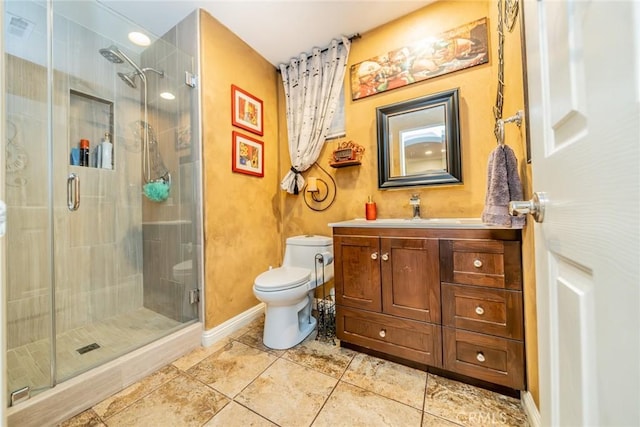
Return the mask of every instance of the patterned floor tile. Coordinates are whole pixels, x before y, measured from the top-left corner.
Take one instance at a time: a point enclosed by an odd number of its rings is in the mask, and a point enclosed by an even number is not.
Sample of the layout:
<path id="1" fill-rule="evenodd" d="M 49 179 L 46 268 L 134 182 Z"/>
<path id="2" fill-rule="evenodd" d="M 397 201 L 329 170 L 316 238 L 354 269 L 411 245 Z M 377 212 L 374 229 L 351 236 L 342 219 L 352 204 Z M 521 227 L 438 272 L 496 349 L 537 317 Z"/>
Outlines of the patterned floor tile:
<path id="1" fill-rule="evenodd" d="M 284 427 L 292 426 L 297 427 L 310 425 L 336 384 L 337 379 L 304 367 L 284 359 L 279 359 L 235 398 L 236 401 L 256 412 L 273 422 Z"/>
<path id="2" fill-rule="evenodd" d="M 426 372 L 364 354 L 360 353 L 356 355 L 341 380 L 386 397 L 393 399 L 422 411 L 423 408 L 425 388 L 427 377 Z"/>
<path id="3" fill-rule="evenodd" d="M 510 397 L 466 384 L 429 374 L 426 390 L 424 411 L 466 426 L 489 426 L 493 425 L 514 426 L 527 426 L 527 420 L 520 401 Z"/>
<path id="4" fill-rule="evenodd" d="M 136 383 L 128 387 L 124 390 L 106 399 L 93 407 L 93 410 L 103 419 L 110 417 L 142 397 L 150 393 L 165 383 L 179 375 L 179 370 L 172 365 L 168 365 L 156 372 L 148 376 Z"/>
<path id="5" fill-rule="evenodd" d="M 183 373 L 175 378 L 118 413 L 112 417 L 106 419 L 106 424 L 110 427 L 133 427 L 162 426 L 199 427 L 209 420 L 230 401 L 226 397 Z"/>
<path id="6" fill-rule="evenodd" d="M 203 427 L 228 427 L 232 426 L 253 427 L 277 427 L 277 425 L 272 423 L 266 419 L 239 404 L 235 402 L 230 402 Z"/>
<path id="7" fill-rule="evenodd" d="M 315 339 L 315 334 L 309 337 L 300 344 L 291 349 L 287 350 L 283 357 L 284 358 L 339 379 L 347 368 L 349 364 L 356 354 L 356 352 L 345 348 L 341 348 L 337 339 L 335 345 L 330 342 L 319 341 Z"/>
<path id="8" fill-rule="evenodd" d="M 419 410 L 347 383 L 341 381 L 338 385 L 320 412 L 313 424 L 314 427 L 330 427 L 337 426 L 364 427 L 377 426 L 420 427 L 423 413 Z"/>
<path id="9" fill-rule="evenodd" d="M 251 347 L 236 341 L 231 341 L 220 350 L 189 369 L 187 373 L 202 382 L 232 398 L 235 396 L 276 360 L 275 356 Z"/>

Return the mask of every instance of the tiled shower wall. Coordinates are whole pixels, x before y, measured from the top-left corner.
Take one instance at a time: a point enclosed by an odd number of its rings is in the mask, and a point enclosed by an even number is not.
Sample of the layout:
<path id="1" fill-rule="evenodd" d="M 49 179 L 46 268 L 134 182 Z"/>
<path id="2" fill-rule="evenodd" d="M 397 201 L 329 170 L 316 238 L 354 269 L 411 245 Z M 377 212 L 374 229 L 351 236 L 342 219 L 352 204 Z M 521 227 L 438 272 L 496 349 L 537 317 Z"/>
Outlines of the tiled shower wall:
<path id="1" fill-rule="evenodd" d="M 149 92 L 149 120 L 155 131 L 162 160 L 171 173 L 172 183 L 169 199 L 165 202 L 157 203 L 144 199 L 142 203 L 144 271 L 144 306 L 175 320 L 182 322 L 198 318 L 198 305 L 189 303 L 189 291 L 198 288 L 201 247 L 201 231 L 199 226 L 201 211 L 200 162 L 197 89 L 186 84 L 186 72 L 196 76 L 198 51 L 197 44 L 197 13 L 193 12 L 142 53 L 141 59 L 143 66 L 154 67 L 164 71 L 165 77 L 150 81 Z M 174 277 L 173 268 L 182 262 L 191 260 L 193 273 L 187 276 Z M 175 101 L 166 101 L 158 96 L 169 87 L 176 97 Z"/>
<path id="2" fill-rule="evenodd" d="M 54 84 L 53 207 L 56 325 L 59 333 L 90 322 L 97 321 L 142 306 L 142 216 L 140 182 L 140 147 L 124 118 L 139 117 L 139 92 L 129 88 L 117 79 L 115 67 L 98 53 L 99 48 L 111 45 L 110 41 L 77 24 L 56 17 L 54 44 Z M 8 234 L 7 285 L 8 349 L 45 338 L 49 335 L 50 303 L 49 203 L 49 186 L 46 112 L 47 104 L 46 69 L 44 65 L 8 55 L 7 68 L 8 126 L 16 130 L 12 142 L 25 159 L 21 169 L 7 172 Z M 78 143 L 68 139 L 71 116 L 69 108 L 70 89 L 115 102 L 114 150 L 116 170 L 106 170 L 69 165 L 69 150 Z M 81 204 L 78 211 L 70 212 L 67 207 L 67 176 L 73 172 L 80 177 Z M 103 133 L 104 120 L 94 125 Z"/>
<path id="3" fill-rule="evenodd" d="M 117 77 L 117 71 L 126 71 L 126 65 L 114 65 L 99 54 L 99 49 L 110 46 L 112 41 L 82 26 L 55 15 L 54 35 L 53 200 L 54 267 L 56 282 L 56 325 L 58 333 L 144 306 L 181 321 L 197 318 L 197 306 L 185 304 L 185 296 L 196 281 L 194 273 L 191 284 L 172 282 L 171 267 L 185 259 L 193 259 L 194 271 L 198 271 L 200 245 L 199 228 L 190 225 L 199 221 L 200 188 L 197 113 L 197 99 L 192 88 L 185 85 L 184 70 L 196 70 L 193 57 L 197 52 L 195 13 L 179 25 L 183 30 L 174 29 L 147 49 L 142 59 L 127 51 L 134 61 L 165 71 L 164 80 L 149 72 L 149 120 L 158 138 L 161 155 L 173 178 L 170 199 L 162 203 L 151 202 L 142 197 L 141 139 L 133 133 L 135 122 L 142 118 L 141 89 L 131 89 Z M 49 168 L 47 139 L 47 65 L 31 57 L 24 60 L 19 52 L 7 55 L 7 125 L 12 131 L 7 133 L 19 167 L 7 171 L 8 234 L 7 291 L 8 348 L 47 338 L 50 330 L 50 293 L 51 255 L 49 249 Z M 115 170 L 69 166 L 70 149 L 80 141 L 69 141 L 74 118 L 70 105 L 70 90 L 114 103 L 113 132 Z M 166 267 L 161 279 L 152 273 L 143 283 L 143 264 L 157 261 L 149 242 L 161 242 Z M 71 213 L 67 207 L 67 176 L 72 172 L 80 176 L 80 210 Z M 186 223 L 168 239 L 150 223 Z M 156 96 L 160 89 L 174 91 L 177 99 L 170 104 Z M 110 118 L 97 119 L 94 135 L 102 135 Z M 188 54 L 175 48 L 177 41 L 186 46 Z M 90 140 L 93 148 L 100 141 Z"/>

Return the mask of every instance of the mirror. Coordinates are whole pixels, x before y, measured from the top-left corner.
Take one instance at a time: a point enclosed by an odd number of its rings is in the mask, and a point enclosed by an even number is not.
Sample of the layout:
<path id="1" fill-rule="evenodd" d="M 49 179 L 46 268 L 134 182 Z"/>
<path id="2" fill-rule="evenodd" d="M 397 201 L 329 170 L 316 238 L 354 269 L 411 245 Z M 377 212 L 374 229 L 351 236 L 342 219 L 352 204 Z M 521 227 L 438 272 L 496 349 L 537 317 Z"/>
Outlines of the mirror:
<path id="1" fill-rule="evenodd" d="M 402 187 L 462 183 L 459 126 L 458 97 L 458 88 L 451 90 L 378 108 L 376 110 L 378 138 L 378 183 L 380 189 Z"/>

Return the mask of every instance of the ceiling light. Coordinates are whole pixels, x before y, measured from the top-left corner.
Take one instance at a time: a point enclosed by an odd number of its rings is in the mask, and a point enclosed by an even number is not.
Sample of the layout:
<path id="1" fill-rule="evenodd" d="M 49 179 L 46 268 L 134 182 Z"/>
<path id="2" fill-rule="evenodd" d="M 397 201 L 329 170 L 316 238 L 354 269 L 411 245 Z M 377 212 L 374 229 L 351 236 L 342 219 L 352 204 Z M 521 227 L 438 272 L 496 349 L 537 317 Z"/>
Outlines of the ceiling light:
<path id="1" fill-rule="evenodd" d="M 425 150 L 425 155 L 430 155 L 434 153 L 430 150 L 426 151 Z"/>
<path id="2" fill-rule="evenodd" d="M 160 95 L 160 97 L 166 100 L 173 100 L 175 99 L 175 95 L 170 92 L 162 92 Z"/>
<path id="3" fill-rule="evenodd" d="M 129 40 L 135 44 L 141 46 L 149 46 L 151 41 L 150 42 L 150 38 L 146 35 L 140 32 L 137 32 L 133 31 L 135 32 L 130 32 L 128 35 Z"/>

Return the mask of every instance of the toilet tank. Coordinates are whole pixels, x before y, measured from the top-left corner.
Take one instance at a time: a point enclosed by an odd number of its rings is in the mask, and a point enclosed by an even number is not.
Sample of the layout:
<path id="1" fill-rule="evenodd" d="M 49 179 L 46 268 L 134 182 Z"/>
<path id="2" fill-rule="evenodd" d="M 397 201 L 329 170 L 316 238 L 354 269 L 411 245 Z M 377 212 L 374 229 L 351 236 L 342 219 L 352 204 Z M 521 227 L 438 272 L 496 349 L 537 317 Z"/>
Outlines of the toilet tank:
<path id="1" fill-rule="evenodd" d="M 329 252 L 333 257 L 333 241 L 331 237 L 316 235 L 302 235 L 287 238 L 286 242 L 286 246 L 283 264 L 285 266 L 294 266 L 307 268 L 314 272 L 316 254 L 325 252 Z"/>

